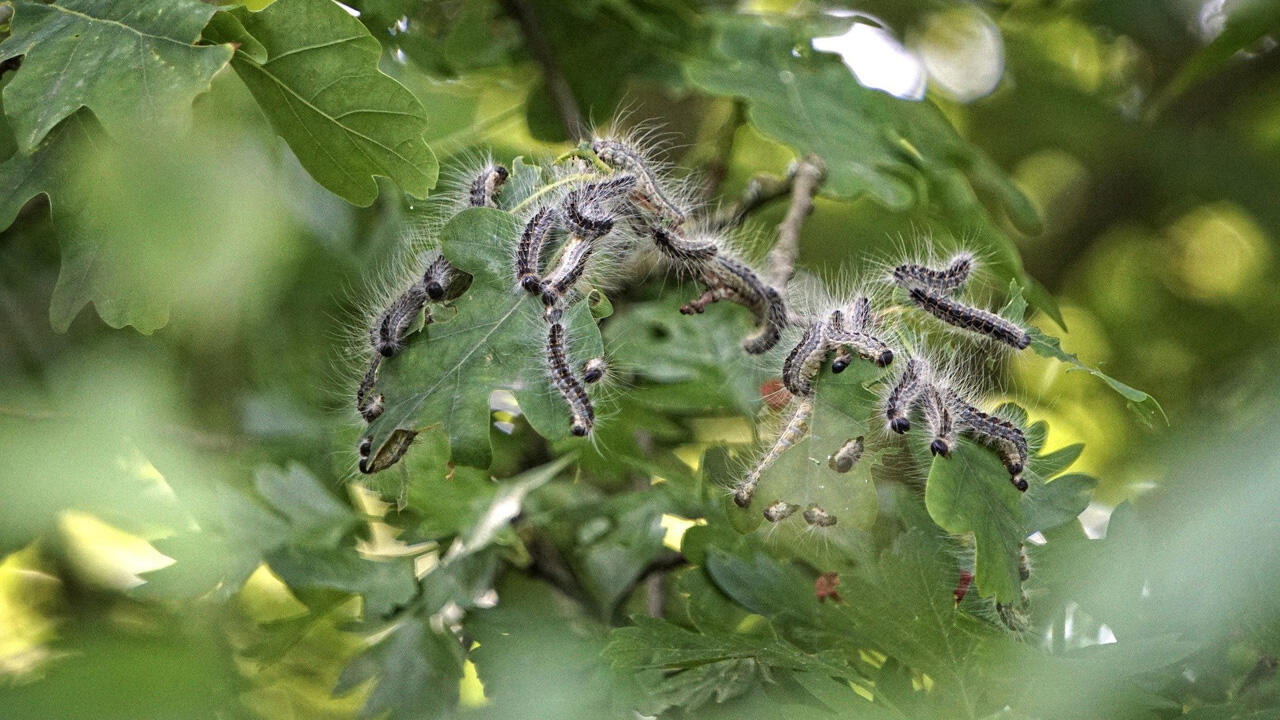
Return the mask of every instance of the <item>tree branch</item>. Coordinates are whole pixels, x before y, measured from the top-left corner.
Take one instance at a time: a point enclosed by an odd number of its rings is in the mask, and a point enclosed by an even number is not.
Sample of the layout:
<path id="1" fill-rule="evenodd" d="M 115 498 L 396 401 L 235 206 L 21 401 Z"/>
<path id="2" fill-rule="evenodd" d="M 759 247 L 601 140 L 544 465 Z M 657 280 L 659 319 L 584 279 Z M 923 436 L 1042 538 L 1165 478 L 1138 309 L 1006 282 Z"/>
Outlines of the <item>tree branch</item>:
<path id="1" fill-rule="evenodd" d="M 571 88 L 561 70 L 537 18 L 527 0 L 501 0 L 504 11 L 516 20 L 529 50 L 542 69 L 546 85 L 569 138 L 574 141 L 582 139 L 585 133 L 585 122 Z"/>
<path id="2" fill-rule="evenodd" d="M 814 197 L 826 176 L 825 164 L 815 155 L 808 155 L 800 160 L 792 171 L 791 202 L 786 214 L 778 226 L 778 240 L 769 255 L 769 280 L 780 292 L 795 274 L 795 262 L 799 249 L 799 237 L 804 220 L 812 210 Z"/>
<path id="3" fill-rule="evenodd" d="M 778 177 L 762 173 L 752 177 L 739 199 L 732 205 L 718 212 L 709 223 L 713 230 L 722 231 L 738 227 L 746 220 L 747 216 L 769 203 L 790 193 L 795 177 L 795 167 L 793 167 L 785 177 Z"/>

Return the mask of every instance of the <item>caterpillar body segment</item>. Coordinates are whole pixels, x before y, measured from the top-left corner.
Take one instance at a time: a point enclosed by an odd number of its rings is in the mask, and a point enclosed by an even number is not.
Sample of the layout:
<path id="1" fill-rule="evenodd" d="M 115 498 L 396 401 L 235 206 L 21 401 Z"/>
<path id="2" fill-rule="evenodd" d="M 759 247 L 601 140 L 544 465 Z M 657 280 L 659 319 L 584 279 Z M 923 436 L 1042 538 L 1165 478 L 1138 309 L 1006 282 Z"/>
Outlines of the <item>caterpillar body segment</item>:
<path id="1" fill-rule="evenodd" d="M 550 323 L 546 344 L 546 357 L 553 384 L 569 404 L 571 412 L 571 434 L 580 437 L 588 435 L 594 426 L 595 415 L 593 406 L 589 397 L 582 385 L 574 375 L 566 358 L 564 327 L 560 322 Z"/>
<path id="2" fill-rule="evenodd" d="M 936 270 L 922 264 L 908 263 L 899 265 L 892 270 L 892 277 L 894 282 L 907 289 L 918 288 L 942 294 L 951 293 L 963 287 L 969 279 L 975 267 L 975 260 L 973 254 L 965 251 L 954 254 L 944 269 Z"/>
<path id="3" fill-rule="evenodd" d="M 825 337 L 826 325 L 820 321 L 810 325 L 805 331 L 797 345 L 793 347 L 783 363 L 782 378 L 784 386 L 794 395 L 807 397 L 813 394 L 812 382 L 816 377 L 829 351 L 829 346 Z"/>
<path id="4" fill-rule="evenodd" d="M 765 286 L 765 300 L 764 312 L 759 321 L 756 331 L 744 339 L 742 345 L 744 350 L 750 354 L 763 354 L 773 348 L 781 338 L 782 332 L 789 321 L 785 304 L 780 294 L 772 286 Z"/>
<path id="5" fill-rule="evenodd" d="M 647 223 L 647 231 L 657 249 L 664 257 L 679 263 L 689 265 L 698 265 L 709 261 L 719 253 L 719 247 L 713 239 L 691 239 L 674 230 L 669 229 L 657 224 Z"/>
<path id="6" fill-rule="evenodd" d="M 459 296 L 469 287 L 471 280 L 470 275 L 455 268 L 443 256 L 439 256 L 428 265 L 423 275 L 421 284 L 427 296 L 433 301 L 445 301 L 454 299 Z"/>
<path id="7" fill-rule="evenodd" d="M 932 438 L 929 448 L 932 455 L 950 458 L 952 448 L 955 442 L 956 428 L 951 409 L 940 391 L 931 385 L 921 393 L 921 403 L 926 426 Z"/>
<path id="8" fill-rule="evenodd" d="M 471 184 L 469 192 L 469 206 L 474 207 L 484 207 L 497 208 L 496 198 L 509 176 L 507 168 L 499 164 L 489 164 L 476 177 Z"/>
<path id="9" fill-rule="evenodd" d="M 841 474 L 849 472 L 861 458 L 864 450 L 864 436 L 859 436 L 850 439 L 828 458 L 828 466 L 834 471 Z"/>
<path id="10" fill-rule="evenodd" d="M 563 217 L 571 232 L 592 239 L 600 237 L 610 232 L 615 224 L 615 217 L 605 208 L 607 203 L 635 186 L 636 180 L 632 175 L 620 175 L 608 180 L 587 184 L 570 191 L 563 202 Z"/>
<path id="11" fill-rule="evenodd" d="M 733 495 L 734 503 L 745 509 L 749 506 L 763 471 L 775 462 L 785 451 L 799 442 L 807 434 L 815 403 L 811 397 L 800 397 L 786 426 L 769 449 L 734 488 Z"/>
<path id="12" fill-rule="evenodd" d="M 415 283 L 397 297 L 392 302 L 380 315 L 370 333 L 370 341 L 375 351 L 383 357 L 391 357 L 397 354 L 403 349 L 406 336 L 418 313 L 423 310 L 429 296 L 421 283 Z"/>
<path id="13" fill-rule="evenodd" d="M 1029 346 L 1031 341 L 1030 335 L 1021 327 L 993 313 L 969 306 L 952 298 L 931 292 L 918 287 L 911 287 L 909 291 L 910 298 L 919 307 L 944 322 L 953 326 L 989 337 L 1020 350 Z"/>
<path id="14" fill-rule="evenodd" d="M 924 376 L 926 369 L 922 360 L 915 357 L 910 357 L 900 375 L 886 397 L 884 407 L 885 415 L 891 430 L 900 434 L 907 432 L 910 428 L 909 414 L 911 408 L 924 386 Z"/>
<path id="15" fill-rule="evenodd" d="M 685 222 L 687 213 L 663 188 L 649 161 L 631 145 L 621 140 L 610 138 L 596 138 L 592 143 L 592 150 L 601 161 L 614 169 L 624 171 L 635 176 L 636 183 L 631 193 L 632 202 L 660 218 L 669 225 L 677 228 Z"/>
<path id="16" fill-rule="evenodd" d="M 800 506 L 796 504 L 792 504 L 778 499 L 763 510 L 763 515 L 768 522 L 775 523 L 780 522 L 793 514 L 798 510 Z"/>
<path id="17" fill-rule="evenodd" d="M 803 517 L 808 524 L 813 527 L 830 527 L 836 525 L 837 521 L 836 516 L 829 513 L 817 505 L 812 505 L 804 511 Z"/>
<path id="18" fill-rule="evenodd" d="M 757 329 L 743 341 L 743 349 L 750 354 L 762 354 L 773 348 L 781 338 L 781 334 L 788 322 L 787 309 L 780 293 L 774 288 L 762 282 L 757 274 L 748 266 L 723 254 L 718 254 L 702 265 L 702 275 L 708 289 L 700 297 L 682 307 L 681 312 L 685 314 L 701 313 L 706 306 L 720 300 L 729 300 L 750 310 L 757 318 Z"/>
<path id="19" fill-rule="evenodd" d="M 407 451 L 418 433 L 408 430 L 398 429 L 373 453 L 371 438 L 367 436 L 362 438 L 358 446 L 358 468 L 361 473 L 368 474 L 375 473 L 387 468 L 399 461 Z"/>

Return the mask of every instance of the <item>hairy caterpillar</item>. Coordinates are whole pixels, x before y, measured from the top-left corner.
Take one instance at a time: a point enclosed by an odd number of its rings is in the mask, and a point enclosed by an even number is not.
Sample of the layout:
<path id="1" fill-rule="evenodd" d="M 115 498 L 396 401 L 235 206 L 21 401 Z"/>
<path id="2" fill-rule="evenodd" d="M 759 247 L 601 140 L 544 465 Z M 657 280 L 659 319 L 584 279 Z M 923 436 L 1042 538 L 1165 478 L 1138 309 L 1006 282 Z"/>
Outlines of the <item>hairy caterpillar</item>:
<path id="1" fill-rule="evenodd" d="M 829 527 L 834 526 L 837 522 L 836 516 L 829 513 L 816 505 L 812 505 L 804 511 L 803 516 L 804 520 L 811 526 L 818 527 Z"/>
<path id="2" fill-rule="evenodd" d="M 569 405 L 571 410 L 571 433 L 576 436 L 586 436 L 591 430 L 594 424 L 594 410 L 590 399 L 582 385 L 573 374 L 566 358 L 565 347 L 565 334 L 563 325 L 555 321 L 549 327 L 546 345 L 546 356 L 553 383 Z"/>
<path id="3" fill-rule="evenodd" d="M 595 240 L 575 233 L 569 235 L 562 248 L 557 264 L 541 283 L 541 302 L 548 307 L 556 306 L 564 295 L 569 291 L 582 275 L 595 248 Z"/>
<path id="4" fill-rule="evenodd" d="M 499 164 L 491 164 L 484 168 L 476 177 L 471 185 L 469 195 L 469 206 L 474 207 L 496 207 L 496 197 L 509 176 L 508 169 Z"/>
<path id="5" fill-rule="evenodd" d="M 947 405 L 951 407 L 960 423 L 982 442 L 996 447 L 1003 463 L 1010 474 L 1010 480 L 1014 487 L 1023 492 L 1027 490 L 1028 482 L 1020 476 L 1025 468 L 1028 457 L 1028 448 L 1024 433 L 1012 424 L 995 416 L 982 412 L 954 391 L 947 391 L 945 399 Z"/>
<path id="6" fill-rule="evenodd" d="M 907 289 L 915 287 L 939 293 L 950 293 L 964 286 L 974 270 L 975 262 L 973 254 L 966 251 L 961 251 L 952 256 L 947 266 L 942 270 L 935 270 L 921 264 L 908 263 L 899 265 L 892 270 L 893 281 Z"/>
<path id="7" fill-rule="evenodd" d="M 799 509 L 799 505 L 788 503 L 782 500 L 777 500 L 766 507 L 763 511 L 763 515 L 768 522 L 775 523 L 780 522 L 793 514 Z"/>
<path id="8" fill-rule="evenodd" d="M 764 456 L 760 459 L 734 488 L 733 499 L 738 506 L 744 508 L 749 506 L 763 471 L 774 462 L 789 448 L 801 440 L 808 431 L 808 423 L 813 414 L 814 406 L 813 398 L 801 396 L 786 426 Z"/>
<path id="9" fill-rule="evenodd" d="M 949 297 L 938 295 L 917 287 L 911 287 L 909 291 L 910 298 L 914 303 L 940 320 L 956 327 L 987 336 L 1018 349 L 1024 349 L 1030 345 L 1031 339 L 1029 334 L 1019 326 L 995 314 L 966 305 Z"/>
<path id="10" fill-rule="evenodd" d="M 812 382 L 819 371 L 828 351 L 828 347 L 825 337 L 826 328 L 824 322 L 817 322 L 810 325 L 805 331 L 800 340 L 791 350 L 784 361 L 782 372 L 783 385 L 794 395 L 807 396 L 812 395 Z"/>
<path id="11" fill-rule="evenodd" d="M 951 411 L 941 393 L 936 387 L 930 385 L 921 392 L 923 413 L 927 427 L 932 437 L 929 448 L 932 455 L 936 456 L 940 455 L 949 458 L 951 454 L 951 448 L 955 442 L 956 430 Z"/>
<path id="12" fill-rule="evenodd" d="M 864 436 L 859 436 L 850 439 L 828 458 L 828 466 L 834 471 L 841 474 L 849 472 L 860 459 L 864 450 Z"/>
<path id="13" fill-rule="evenodd" d="M 471 281 L 470 275 L 455 268 L 443 256 L 439 256 L 428 265 L 423 275 L 421 284 L 427 296 L 433 301 L 452 300 L 464 293 Z"/>
<path id="14" fill-rule="evenodd" d="M 681 307 L 682 314 L 702 313 L 707 305 L 724 299 L 748 308 L 757 318 L 757 330 L 742 341 L 744 350 L 751 354 L 762 354 L 771 349 L 778 341 L 788 321 L 787 310 L 784 302 L 777 290 L 761 281 L 754 271 L 744 264 L 719 253 L 702 267 L 702 278 L 708 288 L 701 296 Z"/>
<path id="15" fill-rule="evenodd" d="M 699 264 L 709 261 L 718 254 L 719 248 L 715 241 L 711 239 L 694 240 L 686 237 L 676 231 L 648 222 L 647 229 L 653 240 L 655 246 L 662 255 L 676 262 L 688 264 Z"/>
<path id="16" fill-rule="evenodd" d="M 374 354 L 357 390 L 356 397 L 356 409 L 366 422 L 372 423 L 383 412 L 385 400 L 384 396 L 380 394 L 371 398 L 369 394 L 375 383 L 382 355 Z"/>
<path id="17" fill-rule="evenodd" d="M 828 318 L 829 334 L 829 343 L 837 344 L 843 349 L 847 348 L 859 356 L 872 362 L 880 367 L 885 367 L 892 363 L 894 355 L 890 347 L 879 338 L 865 332 L 860 329 L 852 330 L 845 327 L 843 317 L 843 313 L 839 310 L 834 310 Z M 849 363 L 845 362 L 841 368 L 845 369 Z"/>
<path id="18" fill-rule="evenodd" d="M 633 202 L 658 216 L 670 225 L 677 227 L 685 222 L 686 212 L 664 192 L 658 179 L 644 156 L 628 144 L 618 139 L 604 138 L 596 138 L 592 144 L 592 150 L 601 161 L 613 168 L 633 174 L 637 182 L 631 195 Z"/>
<path id="19" fill-rule="evenodd" d="M 849 319 L 849 327 L 856 331 L 865 333 L 875 326 L 875 318 L 872 312 L 870 299 L 864 295 L 859 295 L 850 306 Z M 837 345 L 836 350 L 836 356 L 831 365 L 832 373 L 839 374 L 851 365 L 854 357 L 852 349 L 845 345 Z"/>
<path id="20" fill-rule="evenodd" d="M 909 412 L 924 384 L 923 375 L 926 369 L 922 360 L 910 356 L 903 371 L 886 397 L 884 409 L 891 430 L 900 434 L 907 432 L 910 428 Z"/>
<path id="21" fill-rule="evenodd" d="M 584 365 L 583 370 L 583 380 L 585 383 L 592 384 L 602 379 L 607 371 L 607 365 L 604 359 L 599 357 L 589 359 Z"/>
<path id="22" fill-rule="evenodd" d="M 636 177 L 629 175 L 621 175 L 607 180 L 588 184 L 570 191 L 563 202 L 563 212 L 566 223 L 574 234 L 592 239 L 600 237 L 611 231 L 615 222 L 612 216 L 604 212 L 601 203 L 627 192 L 636 185 Z"/>
<path id="23" fill-rule="evenodd" d="M 358 468 L 361 473 L 370 474 L 380 471 L 396 463 L 407 451 L 416 436 L 416 432 L 397 428 L 371 458 L 372 445 L 371 437 L 365 436 L 358 445 Z"/>
<path id="24" fill-rule="evenodd" d="M 545 241 L 557 224 L 559 211 L 552 207 L 543 207 L 536 212 L 526 224 L 517 242 L 515 261 L 516 282 L 529 293 L 541 293 L 541 281 L 538 264 Z"/>
<path id="25" fill-rule="evenodd" d="M 405 337 L 419 312 L 423 310 L 428 298 L 427 292 L 420 283 L 415 283 L 394 299 L 389 307 L 383 311 L 371 331 L 370 340 L 373 347 L 382 357 L 391 357 L 403 350 Z"/>

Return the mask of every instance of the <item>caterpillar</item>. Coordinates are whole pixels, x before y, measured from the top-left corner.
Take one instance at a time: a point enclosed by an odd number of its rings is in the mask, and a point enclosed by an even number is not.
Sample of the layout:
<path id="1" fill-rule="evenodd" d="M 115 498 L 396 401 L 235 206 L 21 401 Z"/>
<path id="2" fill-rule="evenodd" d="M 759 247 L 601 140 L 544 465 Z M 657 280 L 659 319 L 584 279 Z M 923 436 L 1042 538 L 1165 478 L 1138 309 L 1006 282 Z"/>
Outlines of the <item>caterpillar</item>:
<path id="1" fill-rule="evenodd" d="M 370 332 L 370 340 L 374 350 L 383 357 L 391 357 L 403 350 L 405 337 L 417 314 L 424 309 L 428 296 L 421 283 L 415 283 L 394 299 L 389 307 L 384 310 Z"/>
<path id="2" fill-rule="evenodd" d="M 1020 350 L 1029 346 L 1031 341 L 1030 335 L 1019 326 L 992 313 L 966 305 L 949 297 L 938 295 L 917 287 L 912 287 L 909 291 L 910 299 L 920 307 L 942 321 L 954 326 L 992 338 Z"/>
<path id="3" fill-rule="evenodd" d="M 963 287 L 974 270 L 974 257 L 970 252 L 962 251 L 954 255 L 944 270 L 935 270 L 920 264 L 903 264 L 893 268 L 892 275 L 894 282 L 907 289 L 919 288 L 939 293 L 949 293 Z"/>
<path id="4" fill-rule="evenodd" d="M 819 371 L 828 351 L 828 346 L 825 336 L 825 323 L 817 322 L 810 325 L 803 334 L 800 340 L 789 353 L 783 363 L 782 376 L 783 384 L 793 395 L 806 396 L 812 395 L 812 382 Z"/>
<path id="5" fill-rule="evenodd" d="M 799 505 L 788 503 L 781 500 L 777 500 L 765 508 L 763 512 L 765 519 L 772 523 L 778 523 L 795 513 L 799 509 Z"/>
<path id="6" fill-rule="evenodd" d="M 931 385 L 925 388 L 921 394 L 923 413 L 927 427 L 933 438 L 929 447 L 931 454 L 935 456 L 941 456 L 949 458 L 951 454 L 951 448 L 955 441 L 956 430 L 951 411 L 939 390 Z"/>
<path id="7" fill-rule="evenodd" d="M 470 284 L 472 276 L 453 267 L 449 261 L 440 255 L 430 263 L 424 273 L 421 284 L 429 298 L 434 301 L 451 300 L 461 295 Z"/>
<path id="8" fill-rule="evenodd" d="M 719 250 L 718 246 L 712 239 L 692 240 L 675 231 L 668 229 L 656 224 L 649 223 L 647 229 L 653 240 L 655 246 L 661 254 L 674 261 L 687 264 L 699 264 L 709 261 L 717 255 Z"/>
<path id="9" fill-rule="evenodd" d="M 660 183 L 644 157 L 628 144 L 617 139 L 597 138 L 592 142 L 592 150 L 601 161 L 617 170 L 623 170 L 635 176 L 636 184 L 631 196 L 633 202 L 659 217 L 671 226 L 678 227 L 686 221 L 686 214 L 662 189 Z"/>
<path id="10" fill-rule="evenodd" d="M 582 275 L 595 248 L 594 240 L 578 234 L 570 234 L 563 247 L 557 264 L 541 283 L 541 302 L 548 307 L 556 306 L 561 298 L 569 291 Z"/>
<path id="11" fill-rule="evenodd" d="M 857 330 L 851 330 L 844 327 L 843 314 L 840 310 L 834 310 L 828 319 L 830 343 L 839 345 L 841 349 L 847 348 L 859 356 L 871 361 L 879 367 L 885 367 L 892 363 L 894 355 L 891 349 L 880 339 L 870 334 Z M 846 361 L 840 369 L 844 369 L 850 364 Z"/>
<path id="12" fill-rule="evenodd" d="M 560 322 L 550 323 L 546 344 L 546 356 L 553 383 L 569 405 L 571 410 L 571 433 L 576 436 L 586 436 L 591 430 L 594 424 L 594 410 L 589 397 L 579 381 L 573 374 L 566 359 L 564 327 Z"/>
<path id="13" fill-rule="evenodd" d="M 841 474 L 849 472 L 860 459 L 864 450 L 864 436 L 859 436 L 848 440 L 834 453 L 828 459 L 828 466 L 834 471 Z"/>
<path id="14" fill-rule="evenodd" d="M 371 398 L 369 394 L 375 383 L 382 355 L 374 354 L 357 390 L 356 397 L 356 409 L 366 422 L 372 423 L 383 412 L 385 397 L 380 394 Z"/>
<path id="15" fill-rule="evenodd" d="M 552 207 L 543 207 L 536 212 L 526 224 L 517 242 L 515 261 L 516 283 L 528 292 L 536 294 L 541 292 L 541 279 L 538 274 L 541 252 L 547 238 L 558 222 L 559 211 Z"/>
<path id="16" fill-rule="evenodd" d="M 362 438 L 358 446 L 358 468 L 362 474 L 370 474 L 378 472 L 398 462 L 407 451 L 416 436 L 417 432 L 401 429 L 397 429 L 371 458 L 372 442 L 369 436 Z"/>
<path id="17" fill-rule="evenodd" d="M 954 412 L 961 425 L 985 444 L 996 446 L 1002 461 L 1010 475 L 1010 481 L 1019 491 L 1026 492 L 1028 485 L 1027 481 L 1020 476 L 1026 465 L 1028 457 L 1028 449 L 1025 436 L 1019 428 L 1004 420 L 979 410 L 954 391 L 947 391 L 945 398 L 946 403 Z"/>
<path id="18" fill-rule="evenodd" d="M 872 312 L 870 299 L 866 296 L 858 296 L 850 306 L 849 321 L 850 328 L 856 331 L 864 333 L 875 326 L 875 318 Z M 839 374 L 851 365 L 854 356 L 852 351 L 847 345 L 838 345 L 836 349 L 836 356 L 831 365 L 831 369 L 834 374 Z"/>
<path id="19" fill-rule="evenodd" d="M 885 402 L 885 413 L 890 429 L 899 434 L 905 433 L 910 429 L 909 412 L 923 386 L 923 374 L 925 369 L 922 361 L 915 357 L 909 358 L 903 371 L 887 396 Z"/>
<path id="20" fill-rule="evenodd" d="M 583 380 L 585 383 L 592 384 L 602 379 L 607 371 L 607 365 L 604 359 L 600 357 L 590 358 L 584 365 L 583 370 Z"/>
<path id="21" fill-rule="evenodd" d="M 757 318 L 757 330 L 742 341 L 744 350 L 751 354 L 761 354 L 771 349 L 779 341 L 788 321 L 787 310 L 781 295 L 772 287 L 763 283 L 753 270 L 744 264 L 722 254 L 718 254 L 703 266 L 703 281 L 709 287 L 702 295 L 681 308 L 683 314 L 701 313 L 707 305 L 722 300 L 728 300 L 749 308 Z"/>
<path id="22" fill-rule="evenodd" d="M 744 509 L 749 506 L 763 471 L 780 457 L 786 450 L 800 441 L 808 431 L 808 424 L 814 409 L 813 399 L 809 397 L 801 397 L 788 423 L 770 448 L 765 454 L 734 488 L 733 497 L 735 504 Z"/>
<path id="23" fill-rule="evenodd" d="M 471 184 L 469 195 L 469 206 L 474 207 L 496 207 L 496 197 L 509 176 L 508 170 L 500 164 L 491 164 L 483 169 Z"/>
<path id="24" fill-rule="evenodd" d="M 615 223 L 614 218 L 603 212 L 602 203 L 628 191 L 637 184 L 633 175 L 621 175 L 610 180 L 588 184 L 570 191 L 566 197 L 563 206 L 564 218 L 572 233 L 592 239 L 600 237 L 611 231 Z"/>
<path id="25" fill-rule="evenodd" d="M 829 527 L 834 526 L 837 522 L 836 516 L 829 513 L 816 505 L 812 505 L 804 511 L 803 516 L 805 520 L 810 526 L 817 527 Z"/>

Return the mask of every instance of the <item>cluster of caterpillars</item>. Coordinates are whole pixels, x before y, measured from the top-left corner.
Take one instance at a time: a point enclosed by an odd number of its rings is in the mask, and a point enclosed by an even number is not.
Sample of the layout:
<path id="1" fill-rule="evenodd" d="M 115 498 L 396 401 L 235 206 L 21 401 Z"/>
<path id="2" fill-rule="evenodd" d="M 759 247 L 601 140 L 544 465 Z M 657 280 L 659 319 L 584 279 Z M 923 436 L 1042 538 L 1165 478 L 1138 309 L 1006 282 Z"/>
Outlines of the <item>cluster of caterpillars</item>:
<path id="1" fill-rule="evenodd" d="M 539 299 L 546 326 L 544 362 L 551 382 L 569 406 L 570 433 L 578 437 L 590 435 L 595 425 L 595 409 L 585 386 L 602 379 L 607 369 L 603 358 L 591 358 L 580 369 L 570 365 L 563 312 L 582 296 L 576 289 L 603 248 L 632 250 L 636 239 L 647 239 L 662 257 L 704 282 L 706 292 L 680 309 L 684 313 L 700 313 L 710 304 L 724 299 L 750 309 L 758 327 L 742 342 L 747 353 L 764 353 L 777 345 L 789 316 L 780 292 L 762 280 L 756 271 L 730 251 L 722 237 L 686 231 L 692 211 L 671 188 L 657 165 L 627 140 L 599 137 L 570 155 L 587 160 L 569 178 L 542 186 L 525 200 L 543 199 L 543 205 L 533 207 L 515 241 L 511 274 L 518 289 Z M 376 314 L 369 332 L 370 360 L 356 393 L 356 409 L 367 423 L 377 419 L 385 407 L 385 397 L 374 393 L 380 362 L 399 353 L 418 322 L 432 323 L 430 303 L 450 301 L 465 292 L 471 277 L 453 267 L 437 251 L 420 259 L 422 267 L 411 284 Z M 496 200 L 508 178 L 507 168 L 490 162 L 469 182 L 466 205 L 473 207 L 498 207 Z M 402 439 L 389 442 L 390 449 L 371 457 L 371 442 L 367 437 L 359 444 L 359 470 L 373 473 L 397 462 L 413 439 L 412 431 L 396 430 Z M 553 239 L 561 240 L 552 252 Z"/>
<path id="2" fill-rule="evenodd" d="M 829 360 L 831 373 L 841 373 L 857 358 L 883 368 L 893 364 L 900 333 L 883 317 L 876 313 L 868 295 L 857 295 L 851 302 L 823 312 L 810 322 L 782 364 L 782 384 L 793 397 L 791 415 L 771 445 L 733 488 L 733 500 L 739 507 L 749 508 L 764 471 L 806 436 L 814 409 L 817 379 Z M 908 358 L 886 387 L 883 410 L 890 430 L 901 435 L 910 429 L 912 410 L 918 410 L 930 435 L 930 453 L 949 459 L 958 434 L 963 433 L 995 449 L 1009 473 L 1013 486 L 1023 492 L 1029 486 L 1022 476 L 1029 454 L 1024 433 L 1012 423 L 980 410 L 920 356 L 899 351 Z M 894 267 L 887 281 L 905 291 L 913 305 L 946 324 L 1020 350 L 1030 346 L 1028 331 L 999 315 L 969 305 L 956 297 L 975 271 L 976 260 L 970 252 L 958 252 L 940 269 L 917 263 L 905 263 Z M 863 452 L 863 437 L 848 440 L 829 457 L 829 467 L 837 473 L 849 471 Z M 800 506 L 780 499 L 768 504 L 762 513 L 769 522 L 778 523 L 794 514 Z M 813 504 L 801 515 L 811 527 L 835 526 L 838 517 Z"/>

